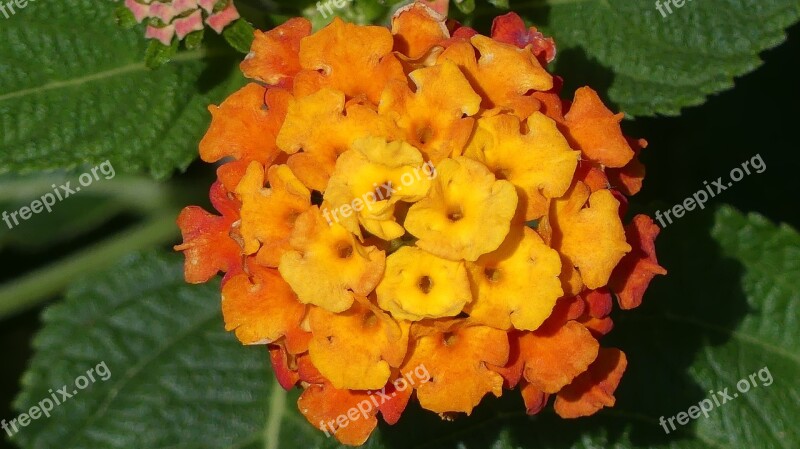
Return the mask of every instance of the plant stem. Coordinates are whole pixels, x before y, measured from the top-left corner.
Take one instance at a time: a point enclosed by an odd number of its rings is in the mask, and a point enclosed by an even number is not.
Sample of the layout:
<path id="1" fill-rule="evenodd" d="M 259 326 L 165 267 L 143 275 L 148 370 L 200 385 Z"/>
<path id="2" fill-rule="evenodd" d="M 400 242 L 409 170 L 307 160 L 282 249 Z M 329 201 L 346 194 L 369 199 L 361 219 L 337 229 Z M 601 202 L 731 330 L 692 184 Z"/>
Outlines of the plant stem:
<path id="1" fill-rule="evenodd" d="M 178 229 L 175 223 L 175 212 L 170 210 L 153 216 L 144 223 L 75 253 L 68 255 L 62 260 L 27 274 L 0 287 L 0 319 L 22 312 L 59 293 L 77 277 L 115 263 L 122 256 L 133 251 L 144 249 L 170 242 L 178 237 Z"/>
<path id="2" fill-rule="evenodd" d="M 145 178 L 119 176 L 111 182 L 97 182 L 84 191 L 90 195 L 112 197 L 123 203 L 143 212 L 148 212 L 164 206 L 168 198 L 166 194 L 168 190 L 166 186 Z M 52 190 L 51 185 L 55 184 L 60 185 L 70 180 L 68 174 L 59 174 L 0 181 L 0 201 L 17 201 L 28 202 Z"/>

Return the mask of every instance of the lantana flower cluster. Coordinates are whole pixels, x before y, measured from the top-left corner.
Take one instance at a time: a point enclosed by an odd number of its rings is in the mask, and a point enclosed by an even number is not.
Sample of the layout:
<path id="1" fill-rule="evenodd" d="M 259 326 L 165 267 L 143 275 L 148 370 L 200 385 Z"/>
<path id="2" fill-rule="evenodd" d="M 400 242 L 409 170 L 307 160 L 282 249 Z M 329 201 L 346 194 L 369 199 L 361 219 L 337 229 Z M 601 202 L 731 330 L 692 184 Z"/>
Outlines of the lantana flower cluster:
<path id="1" fill-rule="evenodd" d="M 163 45 L 169 46 L 176 37 L 179 41 L 184 39 L 190 33 L 202 30 L 206 24 L 217 33 L 222 33 L 223 29 L 238 19 L 240 16 L 232 0 L 125 0 L 125 5 L 133 15 L 136 22 L 147 21 L 145 36 L 149 39 L 159 40 Z"/>
<path id="2" fill-rule="evenodd" d="M 347 24 L 338 19 L 314 34 L 307 19 L 295 18 L 268 32 L 258 32 L 241 69 L 253 81 L 210 110 L 213 121 L 199 148 L 203 161 L 221 162 L 209 196 L 219 215 L 189 206 L 179 216 L 187 282 L 202 283 L 222 272 L 222 310 L 226 326 L 245 345 L 267 344 L 276 377 L 284 388 L 303 388 L 297 407 L 312 425 L 333 431 L 339 442 L 356 446 L 365 442 L 381 418 L 391 425 L 398 421 L 410 400 L 446 418 L 470 413 L 486 395 L 521 394 L 529 414 L 538 413 L 552 396 L 556 413 L 565 418 L 587 416 L 615 403 L 614 393 L 628 364 L 624 352 L 598 343 L 614 327 L 610 315 L 615 297 L 621 309 L 638 307 L 651 278 L 666 271 L 658 265 L 653 243 L 659 229 L 648 216 L 639 215 L 623 226 L 627 198 L 639 191 L 645 171 L 637 156 L 647 143 L 625 137 L 619 128 L 623 115 L 612 113 L 590 87 L 578 89 L 572 102 L 559 97 L 561 82 L 543 67 L 555 57 L 554 43 L 512 13 L 495 19 L 490 38 L 444 18 L 420 3 L 397 11 L 390 28 Z M 336 418 L 385 387 L 384 399 L 362 419 L 344 423 Z M 431 380 L 400 391 L 393 382 L 423 365 Z"/>

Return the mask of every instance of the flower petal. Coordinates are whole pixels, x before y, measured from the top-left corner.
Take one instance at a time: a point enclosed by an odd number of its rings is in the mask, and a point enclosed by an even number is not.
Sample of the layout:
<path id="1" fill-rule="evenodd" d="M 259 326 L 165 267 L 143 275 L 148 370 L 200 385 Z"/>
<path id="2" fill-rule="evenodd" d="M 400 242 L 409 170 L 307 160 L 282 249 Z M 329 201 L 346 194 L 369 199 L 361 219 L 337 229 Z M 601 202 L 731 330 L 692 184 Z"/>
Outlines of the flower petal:
<path id="1" fill-rule="evenodd" d="M 624 194 L 630 196 L 634 195 L 640 191 L 642 187 L 645 174 L 645 166 L 639 161 L 638 156 L 642 149 L 646 148 L 648 144 L 646 140 L 642 139 L 638 140 L 627 138 L 629 145 L 633 148 L 635 155 L 624 167 L 618 168 L 608 168 L 606 171 L 609 179 L 613 186 Z"/>
<path id="2" fill-rule="evenodd" d="M 222 309 L 227 331 L 234 331 L 238 339 L 244 344 L 262 344 L 271 343 L 295 330 L 305 315 L 306 307 L 298 301 L 291 289 L 275 270 L 262 267 L 255 263 L 248 263 L 248 273 L 241 273 L 229 279 L 222 288 Z"/>
<path id="3" fill-rule="evenodd" d="M 268 267 L 277 267 L 283 254 L 290 249 L 289 240 L 297 217 L 311 206 L 310 199 L 310 192 L 294 175 L 286 165 L 270 166 L 267 175 L 270 187 L 264 188 L 265 176 L 264 169 L 258 162 L 252 161 L 249 166 L 246 173 L 238 185 L 236 192 L 242 200 L 240 230 L 244 243 L 244 253 L 248 255 L 258 253 L 258 262 Z"/>
<path id="4" fill-rule="evenodd" d="M 300 46 L 300 63 L 304 70 L 298 73 L 295 83 L 296 95 L 302 96 L 312 93 L 323 87 L 330 87 L 342 92 L 349 98 L 364 96 L 376 105 L 384 86 L 392 79 L 405 80 L 405 75 L 401 65 L 392 53 L 393 41 L 392 35 L 387 28 L 378 26 L 361 26 L 343 22 L 338 16 L 331 23 L 321 30 L 303 39 Z"/>
<path id="5" fill-rule="evenodd" d="M 238 160 L 257 161 L 266 166 L 270 165 L 278 155 L 279 150 L 275 143 L 276 136 L 283 123 L 291 94 L 284 90 L 275 88 L 268 90 L 258 84 L 250 83 L 230 96 L 219 106 L 208 106 L 212 116 L 211 125 L 200 143 L 200 155 L 205 162 L 215 162 L 223 158 L 231 156 Z"/>
<path id="6" fill-rule="evenodd" d="M 544 407 L 546 405 L 550 395 L 539 390 L 529 383 L 524 381 L 520 389 L 526 408 L 526 413 L 529 415 L 534 415 L 539 413 Z"/>
<path id="7" fill-rule="evenodd" d="M 502 16 L 496 17 L 493 22 L 491 32 L 491 37 L 498 41 L 514 45 L 520 48 L 525 48 L 530 46 L 530 50 L 539 60 L 542 65 L 552 62 L 555 58 L 556 54 L 556 48 L 553 38 L 547 38 L 534 27 L 526 28 L 524 23 L 520 16 L 513 12 L 511 12 Z"/>
<path id="8" fill-rule="evenodd" d="M 203 283 L 208 281 L 220 271 L 234 274 L 241 270 L 242 261 L 241 247 L 230 235 L 232 224 L 239 219 L 239 205 L 238 201 L 229 197 L 227 192 L 221 183 L 216 183 L 211 187 L 210 198 L 213 205 L 223 216 L 215 216 L 196 206 L 190 206 L 183 209 L 178 218 L 177 222 L 183 237 L 183 243 L 174 247 L 175 251 L 183 251 L 185 255 L 185 261 L 184 272 L 186 281 L 190 283 Z"/>
<path id="9" fill-rule="evenodd" d="M 301 39 L 311 34 L 311 22 L 304 18 L 293 18 L 280 25 L 266 32 L 256 30 L 250 52 L 245 58 L 240 67 L 245 76 L 267 84 L 274 85 L 297 74 L 301 69 L 299 57 Z"/>
<path id="10" fill-rule="evenodd" d="M 336 314 L 314 306 L 310 312 L 309 323 L 313 336 L 309 349 L 309 354 L 314 364 L 320 371 L 335 387 L 360 390 L 379 389 L 385 385 L 391 374 L 391 367 L 398 367 L 402 363 L 408 344 L 409 323 L 396 321 L 378 309 L 369 307 L 363 303 L 367 299 L 363 298 L 345 312 Z"/>
<path id="11" fill-rule="evenodd" d="M 377 285 L 383 274 L 385 263 L 385 253 L 374 247 L 365 247 L 359 244 L 351 233 L 337 223 L 326 223 L 318 207 L 314 206 L 303 213 L 297 218 L 290 242 L 292 250 L 284 253 L 280 260 L 279 271 L 295 292 L 302 303 L 316 305 L 332 312 L 342 312 L 350 308 L 356 295 L 367 296 Z"/>
<path id="12" fill-rule="evenodd" d="M 477 322 L 501 329 L 508 329 L 533 330 L 538 328 L 551 313 L 556 301 L 563 293 L 558 276 L 561 271 L 561 263 L 557 252 L 545 245 L 540 237 L 532 229 L 525 227 L 512 228 L 505 241 L 496 251 L 481 256 L 476 262 L 467 264 L 475 300 L 466 307 L 465 311 Z"/>
<path id="13" fill-rule="evenodd" d="M 636 308 L 641 304 L 643 295 L 652 279 L 657 275 L 664 275 L 668 272 L 659 265 L 656 256 L 654 242 L 661 230 L 647 215 L 637 215 L 625 229 L 627 240 L 633 248 L 620 262 L 612 274 L 609 284 L 610 288 L 616 293 L 621 308 L 626 310 Z"/>
<path id="14" fill-rule="evenodd" d="M 552 247 L 561 253 L 565 258 L 566 265 L 575 267 L 579 270 L 581 279 L 587 288 L 594 289 L 606 285 L 613 270 L 625 254 L 631 250 L 631 246 L 625 241 L 625 235 L 618 213 L 619 203 L 609 190 L 601 190 L 591 193 L 585 184 L 577 182 L 564 197 L 555 201 L 551 211 L 551 224 L 553 228 Z M 573 290 L 575 285 L 567 285 L 564 292 L 569 295 L 578 294 Z"/>
<path id="15" fill-rule="evenodd" d="M 394 318 L 415 321 L 428 318 L 450 317 L 458 315 L 466 303 L 473 300 L 464 263 L 440 258 L 418 248 L 408 246 L 404 246 L 389 256 L 386 262 L 386 271 L 376 291 L 379 304 L 381 308 L 390 312 Z"/>
<path id="16" fill-rule="evenodd" d="M 609 167 L 623 167 L 633 158 L 634 153 L 621 131 L 620 123 L 624 117 L 623 113 L 614 114 L 605 106 L 596 92 L 588 87 L 583 87 L 576 90 L 574 101 L 565 116 L 566 124 L 568 128 L 568 135 L 575 145 L 588 159 Z"/>
<path id="17" fill-rule="evenodd" d="M 413 3 L 396 10 L 392 20 L 392 33 L 394 37 L 394 50 L 412 59 L 420 58 L 430 51 L 432 47 L 439 44 L 444 40 L 450 38 L 450 34 L 445 24 L 446 18 L 422 3 Z"/>
<path id="18" fill-rule="evenodd" d="M 602 348 L 599 352 L 597 359 L 588 370 L 559 392 L 554 405 L 556 413 L 563 418 L 574 418 L 591 415 L 604 407 L 609 407 L 615 405 L 615 398 L 613 394 L 616 389 L 627 366 L 627 358 L 623 352 L 615 348 Z"/>
<path id="19" fill-rule="evenodd" d="M 484 326 L 459 326 L 448 332 L 434 332 L 417 340 L 410 351 L 410 356 L 404 367 L 424 366 L 431 375 L 430 381 L 416 386 L 417 396 L 422 407 L 437 413 L 463 412 L 469 415 L 473 409 L 488 392 L 498 397 L 502 394 L 503 378 L 497 373 L 487 368 L 486 364 L 505 366 L 508 358 L 509 346 L 506 332 Z"/>
<path id="20" fill-rule="evenodd" d="M 412 205 L 407 214 L 404 226 L 413 235 L 418 238 L 417 246 L 439 257 L 455 260 L 476 261 L 480 256 L 498 248 L 508 233 L 517 205 L 517 195 L 514 187 L 509 181 L 499 180 L 483 165 L 465 157 L 444 160 L 436 166 L 437 175 L 429 196 Z"/>
<path id="21" fill-rule="evenodd" d="M 528 132 L 522 133 L 519 119 L 512 115 L 499 115 L 480 118 L 478 122 L 478 128 L 465 151 L 465 155 L 486 165 L 498 179 L 508 180 L 516 187 L 525 221 L 537 219 L 546 214 L 549 203 L 548 199 L 561 197 L 569 188 L 580 156 L 579 152 L 572 150 L 553 120 L 538 112 L 534 112 L 526 121 Z"/>

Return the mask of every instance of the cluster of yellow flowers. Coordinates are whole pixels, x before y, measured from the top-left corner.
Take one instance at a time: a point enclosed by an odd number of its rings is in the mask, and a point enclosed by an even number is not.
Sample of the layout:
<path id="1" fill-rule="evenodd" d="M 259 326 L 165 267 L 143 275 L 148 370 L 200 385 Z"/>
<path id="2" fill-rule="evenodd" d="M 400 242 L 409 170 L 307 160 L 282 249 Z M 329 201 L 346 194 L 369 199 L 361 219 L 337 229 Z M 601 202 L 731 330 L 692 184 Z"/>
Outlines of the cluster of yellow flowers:
<path id="1" fill-rule="evenodd" d="M 529 413 L 537 413 L 554 394 L 556 412 L 565 417 L 585 416 L 614 403 L 613 394 L 627 363 L 620 349 L 601 348 L 597 340 L 611 330 L 612 291 L 623 308 L 636 307 L 653 275 L 664 272 L 655 259 L 653 244 L 658 229 L 647 216 L 637 216 L 626 229 L 622 224 L 624 198 L 639 191 L 644 171 L 636 156 L 645 143 L 625 138 L 619 127 L 623 115 L 610 112 L 591 88 L 579 88 L 572 103 L 559 98 L 560 82 L 542 67 L 556 55 L 553 42 L 512 14 L 497 18 L 490 38 L 445 19 L 420 3 L 398 10 L 390 28 L 350 25 L 337 19 L 315 34 L 306 19 L 293 19 L 268 32 L 257 32 L 251 52 L 240 67 L 253 81 L 211 110 L 213 121 L 199 148 L 202 159 L 213 163 L 226 157 L 210 195 L 220 217 L 190 206 L 180 216 L 188 282 L 204 282 L 223 270 L 222 305 L 226 325 L 244 344 L 268 344 L 277 379 L 286 388 L 304 388 L 298 407 L 311 423 L 329 427 L 343 444 L 362 444 L 376 426 L 378 412 L 393 425 L 414 395 L 423 408 L 441 414 L 470 413 L 483 397 L 519 386 Z M 365 399 L 370 390 L 391 390 L 391 399 L 372 410 L 368 419 L 337 426 L 335 418 Z M 417 365 L 427 367 L 431 380 L 397 392 L 392 382 Z"/>

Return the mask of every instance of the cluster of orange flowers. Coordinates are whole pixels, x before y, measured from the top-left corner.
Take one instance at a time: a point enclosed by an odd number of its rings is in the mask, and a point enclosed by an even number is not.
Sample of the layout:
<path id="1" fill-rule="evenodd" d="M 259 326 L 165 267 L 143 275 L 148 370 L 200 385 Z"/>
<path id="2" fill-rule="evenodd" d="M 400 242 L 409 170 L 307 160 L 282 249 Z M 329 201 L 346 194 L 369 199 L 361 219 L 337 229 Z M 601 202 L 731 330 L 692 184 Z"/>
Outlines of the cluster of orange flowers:
<path id="1" fill-rule="evenodd" d="M 580 88 L 571 102 L 559 98 L 560 82 L 542 67 L 556 55 L 553 43 L 512 13 L 495 20 L 490 38 L 447 20 L 419 3 L 398 10 L 391 28 L 352 25 L 338 20 L 312 35 L 309 21 L 295 18 L 268 32 L 256 32 L 252 50 L 240 67 L 251 82 L 219 105 L 210 107 L 213 121 L 199 148 L 202 159 L 210 163 L 224 159 L 210 197 L 220 216 L 190 206 L 180 214 L 186 280 L 203 283 L 223 271 L 222 308 L 226 325 L 245 344 L 267 344 L 277 378 L 284 388 L 303 387 L 298 406 L 311 424 L 333 430 L 342 444 L 361 445 L 377 425 L 377 415 L 394 425 L 413 395 L 424 408 L 445 416 L 460 412 L 469 414 L 484 396 L 519 387 L 529 413 L 538 413 L 553 394 L 555 411 L 564 418 L 586 416 L 615 403 L 613 394 L 628 363 L 622 350 L 600 347 L 598 339 L 611 330 L 612 291 L 622 309 L 637 307 L 653 275 L 666 273 L 657 263 L 653 243 L 659 228 L 643 214 L 623 228 L 625 197 L 639 191 L 645 170 L 636 157 L 646 142 L 627 139 L 620 130 L 621 114 L 612 114 L 592 89 Z M 347 423 L 335 420 L 385 386 L 392 394 L 362 419 Z M 392 382 L 420 365 L 430 373 L 430 380 L 401 391 Z"/>

